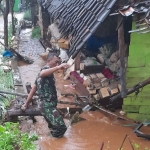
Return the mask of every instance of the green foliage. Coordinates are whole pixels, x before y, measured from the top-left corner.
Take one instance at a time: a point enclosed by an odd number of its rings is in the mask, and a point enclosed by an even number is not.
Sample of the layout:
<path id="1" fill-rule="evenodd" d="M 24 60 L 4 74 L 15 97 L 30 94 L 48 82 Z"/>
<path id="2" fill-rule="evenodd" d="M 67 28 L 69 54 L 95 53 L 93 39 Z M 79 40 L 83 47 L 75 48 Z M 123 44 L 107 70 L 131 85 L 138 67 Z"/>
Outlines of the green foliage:
<path id="1" fill-rule="evenodd" d="M 32 20 L 31 11 L 32 10 L 27 10 L 24 14 L 23 19 L 26 20 L 31 21 Z"/>
<path id="2" fill-rule="evenodd" d="M 7 72 L 6 74 L 0 66 L 0 90 L 13 91 L 13 81 L 12 72 Z M 6 107 L 8 107 L 10 103 L 11 102 L 9 101 L 15 97 L 11 95 L 7 95 L 7 96 L 3 94 L 0 94 L 0 122 L 4 116 Z"/>
<path id="3" fill-rule="evenodd" d="M 138 144 L 134 143 L 133 145 L 135 149 L 135 150 L 139 150 L 140 146 Z"/>
<path id="4" fill-rule="evenodd" d="M 41 34 L 40 29 L 39 27 L 35 27 L 32 31 L 31 39 L 32 38 L 40 38 Z"/>
<path id="5" fill-rule="evenodd" d="M 15 123 L 7 122 L 3 125 L 5 126 L 0 125 L 0 149 L 3 150 L 13 150 L 17 149 L 22 150 L 36 150 L 36 147 L 32 142 L 38 139 L 38 136 L 37 135 L 29 136 L 28 133 L 23 133 L 18 129 L 19 125 L 19 123 Z"/>

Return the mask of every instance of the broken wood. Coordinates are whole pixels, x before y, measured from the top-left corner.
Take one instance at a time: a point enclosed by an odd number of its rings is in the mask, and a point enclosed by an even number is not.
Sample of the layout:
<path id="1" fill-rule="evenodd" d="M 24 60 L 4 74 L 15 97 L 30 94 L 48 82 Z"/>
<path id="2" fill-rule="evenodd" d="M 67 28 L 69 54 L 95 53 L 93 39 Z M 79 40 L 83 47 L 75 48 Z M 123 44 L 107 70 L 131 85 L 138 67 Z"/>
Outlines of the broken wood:
<path id="1" fill-rule="evenodd" d="M 0 44 L 6 48 L 4 49 L 10 50 L 19 60 L 29 64 L 32 64 L 34 61 L 27 57 L 24 57 L 18 53 L 12 48 L 10 46 L 10 48 L 6 46 L 0 41 Z"/>
<path id="2" fill-rule="evenodd" d="M 108 91 L 108 87 L 104 87 L 106 88 L 101 88 L 99 91 L 99 92 L 103 99 L 104 98 L 110 96 Z"/>
<path id="3" fill-rule="evenodd" d="M 32 106 L 30 106 L 30 107 L 25 110 L 27 111 L 23 111 L 20 109 L 15 109 L 13 108 L 9 110 L 7 110 L 7 114 L 9 117 L 16 116 L 41 116 L 42 115 L 39 109 L 39 108 Z M 69 108 L 70 113 L 74 113 L 78 111 L 80 114 L 82 112 L 82 108 Z M 59 110 L 64 113 L 68 112 L 67 111 L 67 109 L 65 108 L 56 108 Z"/>
<path id="4" fill-rule="evenodd" d="M 104 141 L 101 146 L 100 150 L 103 150 L 104 145 Z"/>
<path id="5" fill-rule="evenodd" d="M 24 94 L 20 93 L 12 92 L 0 90 L 0 93 L 8 94 L 18 96 L 27 97 L 28 95 L 29 94 Z"/>
<path id="6" fill-rule="evenodd" d="M 125 135 L 125 136 L 121 145 L 119 149 L 120 150 L 122 150 L 122 147 L 128 135 Z"/>
<path id="7" fill-rule="evenodd" d="M 115 114 L 99 106 L 95 104 L 93 106 L 104 112 L 113 116 L 117 118 L 122 119 L 127 121 L 131 121 L 131 120 L 123 117 Z"/>
<path id="8" fill-rule="evenodd" d="M 130 93 L 136 92 L 137 95 L 139 93 L 139 89 L 142 88 L 147 85 L 150 84 L 150 78 L 149 78 L 145 80 L 144 81 L 137 84 L 130 88 L 125 91 L 127 91 L 127 95 L 132 94 Z M 118 94 L 110 98 L 110 99 L 112 102 L 119 98 L 121 98 L 121 93 L 118 93 Z"/>
<path id="9" fill-rule="evenodd" d="M 118 31 L 118 35 L 119 51 L 119 56 L 121 65 L 120 68 L 120 75 L 121 91 L 121 97 L 123 98 L 127 97 L 126 86 L 126 77 L 125 62 L 125 55 L 126 47 L 124 37 L 124 28 L 123 21 L 123 17 L 122 15 L 118 15 L 118 27 L 119 25 Z"/>
<path id="10" fill-rule="evenodd" d="M 117 88 L 113 89 L 109 89 L 111 94 L 112 95 L 113 95 L 119 92 Z"/>
<path id="11" fill-rule="evenodd" d="M 74 61 L 75 67 L 74 65 L 75 68 L 74 69 L 75 71 L 80 70 L 80 58 L 81 52 L 79 52 L 75 58 L 75 63 Z"/>
<path id="12" fill-rule="evenodd" d="M 62 101 L 58 101 L 58 103 L 63 104 L 67 104 L 71 105 L 80 106 L 80 104 L 72 102 Z"/>

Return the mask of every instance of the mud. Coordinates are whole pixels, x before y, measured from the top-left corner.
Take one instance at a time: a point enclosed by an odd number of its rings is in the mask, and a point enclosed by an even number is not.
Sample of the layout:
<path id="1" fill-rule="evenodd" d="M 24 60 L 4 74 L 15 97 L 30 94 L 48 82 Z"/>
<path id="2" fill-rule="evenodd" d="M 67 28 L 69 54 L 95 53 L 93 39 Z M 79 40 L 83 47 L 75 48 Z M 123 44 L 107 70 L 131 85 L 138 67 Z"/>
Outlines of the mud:
<path id="1" fill-rule="evenodd" d="M 39 116 L 40 117 L 35 117 L 37 121 L 30 130 L 34 129 L 37 134 L 38 134 L 39 138 L 38 142 L 39 148 L 37 149 L 44 150 L 99 150 L 101 146 L 102 142 L 104 142 L 104 146 L 103 150 L 118 150 L 120 147 L 126 134 L 128 135 L 130 139 L 134 144 L 138 144 L 140 146 L 140 150 L 144 150 L 146 147 L 150 148 L 150 144 L 147 140 L 140 138 L 136 137 L 136 136 L 133 132 L 135 126 L 127 127 L 122 126 L 126 124 L 131 124 L 131 122 L 123 121 L 124 120 L 119 120 L 102 112 L 97 110 L 97 111 L 84 112 L 79 116 L 86 119 L 70 126 L 69 127 L 69 122 L 66 118 L 65 122 L 68 128 L 63 138 L 58 139 L 54 138 L 49 135 L 50 131 L 47 126 L 47 124 L 43 117 Z M 38 55 L 39 54 L 34 54 L 34 63 L 30 65 L 26 65 L 22 63 L 19 63 L 19 71 L 20 71 L 23 84 L 25 85 L 26 82 L 31 82 L 32 86 L 34 83 L 34 81 L 40 69 L 45 63 Z M 74 99 L 64 98 L 59 95 L 59 92 L 64 93 L 77 93 L 73 89 L 65 88 L 63 84 L 70 84 L 70 81 L 63 81 L 63 72 L 56 72 L 55 75 L 56 80 L 56 84 L 58 91 L 58 98 L 62 100 L 71 101 Z M 35 40 L 33 45 L 29 52 L 29 48 L 25 48 L 26 54 L 28 54 L 39 53 L 40 46 L 37 50 L 36 46 L 38 41 Z M 129 142 L 128 137 L 123 146 L 123 150 L 132 150 L 131 146 Z M 22 120 L 22 128 L 26 130 L 25 126 L 28 124 L 27 120 Z M 150 128 L 148 127 L 142 129 L 143 132 L 150 133 Z M 58 105 L 58 107 L 65 107 L 69 105 Z M 27 129 L 28 133 L 30 131 Z"/>

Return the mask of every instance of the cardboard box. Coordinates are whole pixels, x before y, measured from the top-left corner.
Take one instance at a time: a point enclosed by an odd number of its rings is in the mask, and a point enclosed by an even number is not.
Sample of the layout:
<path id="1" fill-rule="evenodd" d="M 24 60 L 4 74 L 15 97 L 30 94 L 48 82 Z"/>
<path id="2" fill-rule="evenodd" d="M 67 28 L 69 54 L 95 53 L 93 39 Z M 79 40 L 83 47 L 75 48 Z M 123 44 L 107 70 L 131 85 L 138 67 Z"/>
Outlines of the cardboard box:
<path id="1" fill-rule="evenodd" d="M 65 49 L 69 49 L 69 41 L 62 38 L 59 40 L 58 39 L 58 44 L 60 48 Z"/>

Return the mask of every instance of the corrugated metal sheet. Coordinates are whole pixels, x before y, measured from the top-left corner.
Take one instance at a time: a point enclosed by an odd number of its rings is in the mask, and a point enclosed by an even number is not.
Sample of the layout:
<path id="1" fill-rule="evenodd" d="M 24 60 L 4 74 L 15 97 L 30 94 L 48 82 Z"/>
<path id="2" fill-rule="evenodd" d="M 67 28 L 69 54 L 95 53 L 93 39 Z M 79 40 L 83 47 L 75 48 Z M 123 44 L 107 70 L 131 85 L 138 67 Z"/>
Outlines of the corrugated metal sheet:
<path id="1" fill-rule="evenodd" d="M 71 41 L 69 52 L 69 56 L 75 57 L 78 52 L 82 47 L 87 40 L 95 31 L 108 15 L 110 13 L 110 9 L 112 8 L 116 1 L 117 0 L 37 0 L 39 4 L 43 6 L 44 8 L 48 10 L 49 13 L 52 17 L 55 20 L 59 18 L 60 19 L 59 24 L 59 31 L 64 35 L 62 36 L 67 37 L 69 34 L 73 37 Z"/>

